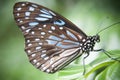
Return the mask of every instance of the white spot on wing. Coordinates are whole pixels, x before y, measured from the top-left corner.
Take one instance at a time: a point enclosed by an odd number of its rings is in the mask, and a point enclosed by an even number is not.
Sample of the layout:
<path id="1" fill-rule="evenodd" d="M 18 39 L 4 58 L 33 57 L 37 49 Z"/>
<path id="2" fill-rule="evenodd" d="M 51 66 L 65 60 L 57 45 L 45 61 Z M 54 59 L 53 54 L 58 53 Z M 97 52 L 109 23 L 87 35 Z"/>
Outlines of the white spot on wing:
<path id="1" fill-rule="evenodd" d="M 37 61 L 38 60 L 34 59 L 33 62 L 36 63 Z"/>
<path id="2" fill-rule="evenodd" d="M 41 38 L 44 38 L 44 36 L 41 36 Z"/>
<path id="3" fill-rule="evenodd" d="M 37 44 L 42 45 L 44 43 L 39 43 Z"/>
<path id="4" fill-rule="evenodd" d="M 24 2 L 22 5 L 23 6 L 25 6 Z"/>
<path id="5" fill-rule="evenodd" d="M 37 29 L 41 30 L 43 28 L 40 27 Z"/>
<path id="6" fill-rule="evenodd" d="M 34 57 L 37 55 L 35 54 L 30 55 L 33 57 Z"/>
<path id="7" fill-rule="evenodd" d="M 45 35 L 46 33 L 45 32 L 41 32 L 41 35 Z"/>
<path id="8" fill-rule="evenodd" d="M 25 16 L 30 16 L 30 12 L 25 12 Z"/>
<path id="9" fill-rule="evenodd" d="M 79 47 L 80 50 L 83 48 Z"/>
<path id="10" fill-rule="evenodd" d="M 46 72 L 50 72 L 50 69 L 47 69 Z"/>
<path id="11" fill-rule="evenodd" d="M 27 40 L 27 43 L 31 42 L 29 41 L 31 40 Z"/>
<path id="12" fill-rule="evenodd" d="M 37 5 L 33 4 L 31 5 L 34 7 L 39 7 Z"/>
<path id="13" fill-rule="evenodd" d="M 37 49 L 35 50 L 38 50 L 42 48 L 39 46 L 35 48 Z"/>
<path id="14" fill-rule="evenodd" d="M 49 58 L 50 57 L 45 57 L 44 60 L 48 60 Z"/>
<path id="15" fill-rule="evenodd" d="M 29 17 L 25 17 L 25 19 L 29 19 Z"/>
<path id="16" fill-rule="evenodd" d="M 39 66 L 40 64 L 41 63 L 37 62 L 36 65 Z"/>
<path id="17" fill-rule="evenodd" d="M 54 68 L 56 66 L 54 64 L 50 67 Z"/>
<path id="18" fill-rule="evenodd" d="M 28 32 L 27 33 L 32 29 L 28 29 L 24 32 Z"/>
<path id="19" fill-rule="evenodd" d="M 47 50 L 43 50 L 42 53 L 45 53 L 46 51 Z"/>
<path id="20" fill-rule="evenodd" d="M 19 16 L 21 14 L 18 13 L 15 15 Z"/>
<path id="21" fill-rule="evenodd" d="M 44 67 L 46 65 L 42 64 L 41 67 Z"/>
<path id="22" fill-rule="evenodd" d="M 33 7 L 29 7 L 29 11 L 34 11 L 35 8 Z"/>
<path id="23" fill-rule="evenodd" d="M 52 33 L 52 31 L 50 30 L 47 32 Z"/>
<path id="24" fill-rule="evenodd" d="M 17 8 L 18 12 L 19 11 L 23 8 L 18 7 L 20 8 Z"/>
<path id="25" fill-rule="evenodd" d="M 36 37 L 35 41 L 39 41 L 41 39 L 37 38 Z"/>
<path id="26" fill-rule="evenodd" d="M 46 70 L 47 68 L 48 67 L 43 67 L 43 70 Z"/>
<path id="27" fill-rule="evenodd" d="M 64 29 L 62 28 L 64 27 L 59 27 L 60 30 Z"/>
<path id="28" fill-rule="evenodd" d="M 17 19 L 17 21 L 20 21 L 20 19 Z"/>
<path id="29" fill-rule="evenodd" d="M 84 44 L 81 43 L 78 45 L 82 46 Z"/>
<path id="30" fill-rule="evenodd" d="M 20 27 L 23 29 L 25 29 L 25 27 L 23 26 Z"/>
<path id="31" fill-rule="evenodd" d="M 33 32 L 32 30 L 31 34 L 35 34 L 34 30 Z"/>
<path id="32" fill-rule="evenodd" d="M 81 41 L 85 42 L 87 40 L 84 39 Z"/>
<path id="33" fill-rule="evenodd" d="M 50 64 L 53 64 L 53 58 L 50 59 Z"/>
<path id="34" fill-rule="evenodd" d="M 46 54 L 42 54 L 41 57 L 42 58 L 46 56 Z"/>
<path id="35" fill-rule="evenodd" d="M 55 30 L 55 27 L 53 26 L 50 27 L 52 28 L 50 29 Z"/>
<path id="36" fill-rule="evenodd" d="M 47 25 L 45 24 L 43 25 L 44 29 Z"/>
<path id="37" fill-rule="evenodd" d="M 31 53 L 31 51 L 29 50 L 26 51 L 29 53 Z"/>
<path id="38" fill-rule="evenodd" d="M 28 43 L 28 46 L 32 46 L 31 42 L 29 45 Z"/>

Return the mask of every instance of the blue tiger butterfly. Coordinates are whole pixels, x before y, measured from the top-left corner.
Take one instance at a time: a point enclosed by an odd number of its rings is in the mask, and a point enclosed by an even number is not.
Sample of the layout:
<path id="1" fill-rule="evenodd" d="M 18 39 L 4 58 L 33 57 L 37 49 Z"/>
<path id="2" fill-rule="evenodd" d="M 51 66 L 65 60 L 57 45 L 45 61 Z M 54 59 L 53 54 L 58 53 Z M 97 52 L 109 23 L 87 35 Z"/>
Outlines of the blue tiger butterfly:
<path id="1" fill-rule="evenodd" d="M 54 73 L 59 70 L 63 68 L 80 56 L 84 53 L 85 53 L 89 55 L 90 50 L 91 51 L 99 51 L 103 49 L 95 50 L 94 50 L 94 46 L 96 42 L 100 42 L 100 38 L 98 34 L 94 36 L 88 36 L 81 30 L 78 27 L 68 20 L 55 12 L 47 8 L 37 4 L 29 2 L 19 2 L 14 5 L 14 10 L 13 12 L 15 20 L 17 24 L 21 30 L 24 36 L 25 40 L 25 52 L 26 52 L 30 62 L 32 64 L 37 68 L 44 72 L 49 73 Z"/>

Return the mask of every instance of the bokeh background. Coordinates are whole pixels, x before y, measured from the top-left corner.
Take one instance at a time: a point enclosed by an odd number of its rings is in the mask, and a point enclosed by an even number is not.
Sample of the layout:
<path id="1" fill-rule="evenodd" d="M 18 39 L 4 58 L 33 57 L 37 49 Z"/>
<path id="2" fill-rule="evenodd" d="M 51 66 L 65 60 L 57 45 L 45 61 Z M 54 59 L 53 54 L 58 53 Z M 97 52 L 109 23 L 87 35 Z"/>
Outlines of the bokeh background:
<path id="1" fill-rule="evenodd" d="M 94 35 L 99 31 L 104 28 L 116 22 L 120 22 L 120 0 L 0 0 L 0 80 L 61 80 L 63 79 L 58 79 L 58 74 L 47 74 L 40 71 L 33 67 L 29 62 L 26 54 L 24 51 L 24 40 L 23 36 L 21 32 L 18 28 L 14 20 L 13 13 L 13 7 L 16 2 L 23 1 L 28 1 L 36 3 L 42 5 L 51 9 L 62 15 L 71 21 L 75 24 L 81 29 L 88 35 Z M 120 24 L 118 24 L 100 33 L 101 39 L 101 41 L 99 47 L 95 47 L 97 48 L 101 47 L 107 50 L 119 50 L 120 48 Z M 95 54 L 93 52 L 92 57 L 88 58 L 92 60 Z"/>

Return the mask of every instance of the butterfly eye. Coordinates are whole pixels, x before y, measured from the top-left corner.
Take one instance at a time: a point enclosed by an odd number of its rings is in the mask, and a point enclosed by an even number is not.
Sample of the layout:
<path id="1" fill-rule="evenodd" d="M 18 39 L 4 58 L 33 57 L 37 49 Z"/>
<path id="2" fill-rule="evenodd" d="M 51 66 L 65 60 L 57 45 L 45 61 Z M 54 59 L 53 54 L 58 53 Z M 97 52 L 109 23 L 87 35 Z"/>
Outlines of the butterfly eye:
<path id="1" fill-rule="evenodd" d="M 21 30 L 24 36 L 25 40 L 25 50 L 29 59 L 29 60 L 34 66 L 42 71 L 49 73 L 53 73 L 63 68 L 70 63 L 80 56 L 84 53 L 88 53 L 93 50 L 93 49 L 95 42 L 95 41 L 99 42 L 99 36 L 88 37 L 87 35 L 76 26 L 68 20 L 64 18 L 60 15 L 53 11 L 47 8 L 37 4 L 29 2 L 19 2 L 15 4 L 13 13 L 14 15 L 15 20 L 17 24 Z"/>
<path id="2" fill-rule="evenodd" d="M 98 42 L 100 42 L 100 36 L 98 35 L 95 36 L 95 41 Z"/>

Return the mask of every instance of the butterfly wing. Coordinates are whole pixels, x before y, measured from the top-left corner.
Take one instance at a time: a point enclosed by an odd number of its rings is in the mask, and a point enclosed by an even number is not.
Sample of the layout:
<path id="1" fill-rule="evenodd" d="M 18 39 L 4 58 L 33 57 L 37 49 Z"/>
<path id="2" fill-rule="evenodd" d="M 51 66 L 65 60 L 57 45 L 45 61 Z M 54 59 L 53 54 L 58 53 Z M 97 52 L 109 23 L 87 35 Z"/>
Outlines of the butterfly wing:
<path id="1" fill-rule="evenodd" d="M 72 23 L 71 22 L 60 15 L 49 9 L 42 6 L 38 5 L 34 3 L 26 2 L 19 2 L 15 4 L 14 8 L 14 12 L 13 12 L 15 19 L 16 22 L 19 27 L 24 35 L 25 39 L 25 50 L 28 56 L 30 61 L 34 66 L 43 71 L 49 73 L 53 73 L 61 69 L 72 61 L 78 57 L 82 54 L 82 50 L 80 50 L 80 43 L 82 39 L 86 38 L 86 34 L 84 33 Z"/>

